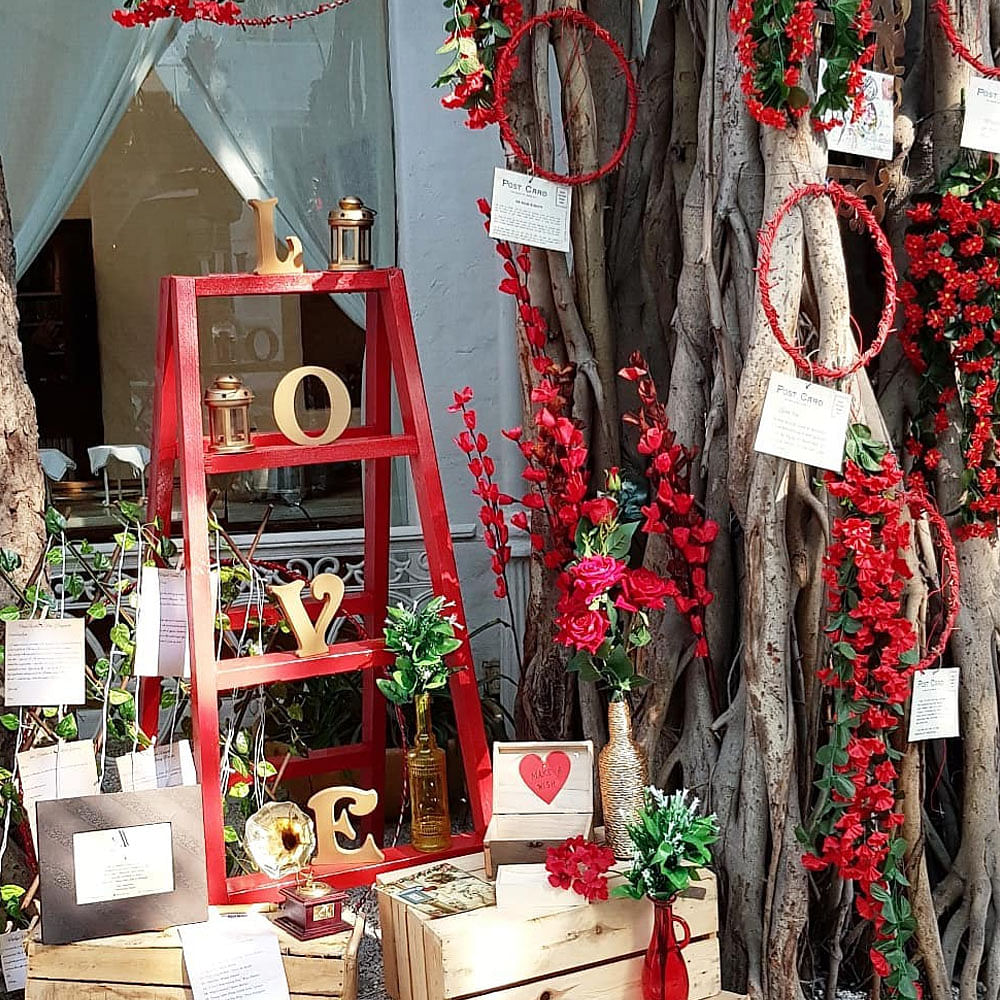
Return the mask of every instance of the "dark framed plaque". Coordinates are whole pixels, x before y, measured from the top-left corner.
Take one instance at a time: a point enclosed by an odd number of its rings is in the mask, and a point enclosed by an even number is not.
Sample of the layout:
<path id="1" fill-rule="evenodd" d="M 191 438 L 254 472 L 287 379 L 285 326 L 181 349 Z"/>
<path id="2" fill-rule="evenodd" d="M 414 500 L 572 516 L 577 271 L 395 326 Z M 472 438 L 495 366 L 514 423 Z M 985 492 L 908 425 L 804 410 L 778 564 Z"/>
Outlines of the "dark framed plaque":
<path id="1" fill-rule="evenodd" d="M 42 941 L 46 944 L 62 944 L 86 939 L 164 929 L 176 925 L 207 920 L 207 886 L 201 791 L 198 785 L 137 792 L 119 793 L 38 802 L 37 812 Z"/>

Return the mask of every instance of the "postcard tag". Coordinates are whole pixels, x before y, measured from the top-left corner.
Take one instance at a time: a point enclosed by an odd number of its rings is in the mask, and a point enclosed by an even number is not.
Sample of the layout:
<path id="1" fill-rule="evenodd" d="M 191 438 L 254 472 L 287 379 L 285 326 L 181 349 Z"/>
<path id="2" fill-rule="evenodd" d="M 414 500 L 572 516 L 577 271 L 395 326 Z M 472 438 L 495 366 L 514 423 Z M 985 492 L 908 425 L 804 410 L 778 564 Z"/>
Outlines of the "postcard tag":
<path id="1" fill-rule="evenodd" d="M 910 720 L 908 738 L 910 742 L 932 739 L 959 737 L 959 682 L 960 670 L 956 668 L 924 669 L 913 675 L 913 686 L 910 710 Z"/>
<path id="2" fill-rule="evenodd" d="M 970 81 L 967 91 L 966 107 L 960 144 L 964 147 L 986 152 L 1000 153 L 1000 80 L 973 77 Z"/>
<path id="3" fill-rule="evenodd" d="M 81 905 L 150 896 L 174 891 L 174 874 L 171 823 L 163 823 L 76 833 L 72 836 L 77 905 Z"/>
<path id="4" fill-rule="evenodd" d="M 36 804 L 41 801 L 97 795 L 100 790 L 93 743 L 89 739 L 71 742 L 61 742 L 51 746 L 23 751 L 16 754 L 23 801 L 33 839 L 37 845 Z"/>
<path id="5" fill-rule="evenodd" d="M 894 79 L 891 75 L 863 69 L 862 102 L 859 115 L 829 112 L 824 119 L 847 119 L 844 124 L 832 127 L 827 135 L 828 149 L 883 160 L 893 160 L 894 101 Z M 820 79 L 825 70 L 826 62 L 820 61 Z"/>
<path id="6" fill-rule="evenodd" d="M 501 168 L 495 168 L 489 234 L 491 238 L 551 250 L 568 252 L 570 248 L 570 215 L 572 190 L 569 186 Z"/>
<path id="7" fill-rule="evenodd" d="M 771 373 L 754 447 L 756 451 L 808 465 L 839 472 L 842 468 L 851 401 L 849 394 L 803 380 L 791 375 Z"/>
<path id="8" fill-rule="evenodd" d="M 39 706 L 82 705 L 85 701 L 85 624 L 82 618 L 22 620 L 6 622 L 5 682 L 4 703 L 8 706 Z"/>
<path id="9" fill-rule="evenodd" d="M 277 936 L 267 920 L 258 913 L 209 920 L 205 923 L 185 925 L 179 928 L 185 964 L 194 1000 L 232 1000 L 235 996 L 245 1000 L 289 1000 L 289 990 Z"/>
<path id="10" fill-rule="evenodd" d="M 122 792 L 146 791 L 154 789 L 198 784 L 190 743 L 186 739 L 174 743 L 157 745 L 150 749 L 127 754 L 115 759 Z"/>
<path id="11" fill-rule="evenodd" d="M 26 931 L 22 929 L 17 929 L 0 935 L 0 959 L 6 991 L 9 993 L 26 988 L 27 978 L 27 957 L 25 949 L 25 939 Z"/>

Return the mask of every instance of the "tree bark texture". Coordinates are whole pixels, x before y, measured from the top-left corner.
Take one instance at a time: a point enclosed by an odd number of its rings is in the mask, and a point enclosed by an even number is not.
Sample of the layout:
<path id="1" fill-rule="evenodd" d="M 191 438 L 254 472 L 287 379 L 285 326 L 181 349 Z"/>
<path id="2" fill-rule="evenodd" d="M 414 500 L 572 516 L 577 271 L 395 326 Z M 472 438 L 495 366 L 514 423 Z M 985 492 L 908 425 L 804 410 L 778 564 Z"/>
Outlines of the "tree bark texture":
<path id="1" fill-rule="evenodd" d="M 716 600 L 707 611 L 711 663 L 694 658 L 689 630 L 672 610 L 661 614 L 638 666 L 653 682 L 633 704 L 637 735 L 649 753 L 652 778 L 662 786 L 688 785 L 719 814 L 722 833 L 715 856 L 722 894 L 724 984 L 754 997 L 799 1000 L 814 984 L 831 1000 L 840 986 L 871 990 L 870 929 L 855 917 L 852 886 L 805 872 L 796 830 L 815 804 L 815 752 L 826 736 L 823 689 L 815 673 L 826 661 L 826 596 L 820 573 L 834 511 L 811 470 L 753 451 L 768 377 L 793 369 L 765 322 L 756 285 L 757 230 L 796 186 L 826 179 L 827 145 L 807 124 L 784 132 L 758 127 L 744 107 L 727 5 L 716 0 L 659 0 L 646 47 L 642 48 L 639 0 L 529 0 L 526 15 L 561 6 L 582 7 L 615 34 L 628 54 L 641 90 L 637 134 L 617 173 L 574 191 L 573 255 L 537 254 L 533 292 L 549 316 L 556 354 L 580 365 L 574 410 L 592 447 L 594 482 L 608 461 L 637 462 L 619 419 L 633 404 L 630 386 L 615 385 L 614 372 L 638 348 L 649 360 L 679 442 L 700 451 L 693 488 L 706 513 L 721 525 L 708 573 Z M 947 1000 L 953 983 L 964 1000 L 1000 998 L 1000 735 L 996 636 L 1000 623 L 1000 548 L 993 542 L 959 543 L 962 611 L 945 663 L 962 668 L 961 750 L 930 744 L 906 747 L 899 784 L 908 850 L 905 861 L 917 929 L 913 944 L 926 992 L 935 1000 Z M 614 61 L 571 29 L 536 32 L 510 110 L 545 164 L 565 149 L 572 171 L 591 169 L 615 148 L 623 125 L 624 89 Z M 960 107 L 970 74 L 952 53 L 924 0 L 907 6 L 905 56 L 884 225 L 902 270 L 906 199 L 927 189 L 959 155 Z M 846 265 L 842 224 L 829 202 L 818 198 L 790 211 L 775 242 L 771 273 L 773 301 L 789 340 L 804 340 L 829 364 L 856 356 L 849 280 L 865 282 L 865 269 Z M 552 644 L 552 579 L 535 569 L 518 718 L 522 736 L 541 739 L 580 733 L 603 742 L 600 697 L 566 678 L 564 652 Z M 877 363 L 837 386 L 852 395 L 855 417 L 898 450 L 915 404 L 915 381 L 892 339 Z M 923 634 L 937 570 L 928 526 L 918 521 L 908 559 L 914 573 L 905 612 Z M 997 41 L 1000 4 L 956 0 L 956 22 L 972 51 L 989 53 Z M 954 510 L 962 464 L 958 439 L 946 443 L 937 486 L 941 510 Z M 554 134 L 549 92 L 561 93 L 566 135 Z M 665 553 L 655 537 L 644 550 L 647 566 L 662 569 Z M 526 424 L 531 419 L 529 358 L 522 354 Z M 860 328 L 873 329 L 877 316 L 855 313 Z"/>

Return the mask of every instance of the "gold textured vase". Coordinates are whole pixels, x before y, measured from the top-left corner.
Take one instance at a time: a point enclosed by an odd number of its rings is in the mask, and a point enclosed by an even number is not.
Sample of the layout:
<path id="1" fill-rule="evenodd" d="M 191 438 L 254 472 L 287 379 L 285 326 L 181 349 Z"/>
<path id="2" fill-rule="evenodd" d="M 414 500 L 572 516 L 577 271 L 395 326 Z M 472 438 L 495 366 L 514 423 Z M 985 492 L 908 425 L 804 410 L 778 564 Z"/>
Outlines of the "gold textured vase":
<path id="1" fill-rule="evenodd" d="M 634 853 L 628 832 L 628 826 L 634 824 L 643 801 L 643 792 L 648 782 L 648 763 L 646 753 L 633 739 L 631 712 L 628 704 L 625 700 L 608 703 L 609 741 L 599 753 L 598 767 L 606 841 L 618 860 L 630 859 Z"/>
<path id="2" fill-rule="evenodd" d="M 424 693 L 416 697 L 417 724 L 414 746 L 406 753 L 411 804 L 411 839 L 413 847 L 423 852 L 433 852 L 447 849 L 451 843 L 451 832 L 445 752 L 438 747 L 431 724 L 430 711 L 430 694 Z"/>

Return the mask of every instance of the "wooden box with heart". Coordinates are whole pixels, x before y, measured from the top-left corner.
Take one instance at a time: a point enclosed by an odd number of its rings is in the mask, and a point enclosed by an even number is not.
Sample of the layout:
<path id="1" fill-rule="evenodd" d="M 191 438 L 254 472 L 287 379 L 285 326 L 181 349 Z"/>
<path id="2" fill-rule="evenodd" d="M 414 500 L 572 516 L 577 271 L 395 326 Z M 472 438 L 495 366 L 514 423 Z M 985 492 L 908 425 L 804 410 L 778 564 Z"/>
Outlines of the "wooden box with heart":
<path id="1" fill-rule="evenodd" d="M 495 743 L 493 754 L 493 815 L 484 837 L 486 872 L 493 879 L 500 865 L 544 862 L 547 849 L 575 836 L 591 837 L 593 822 L 593 744 L 588 741 L 576 742 L 539 742 Z"/>

